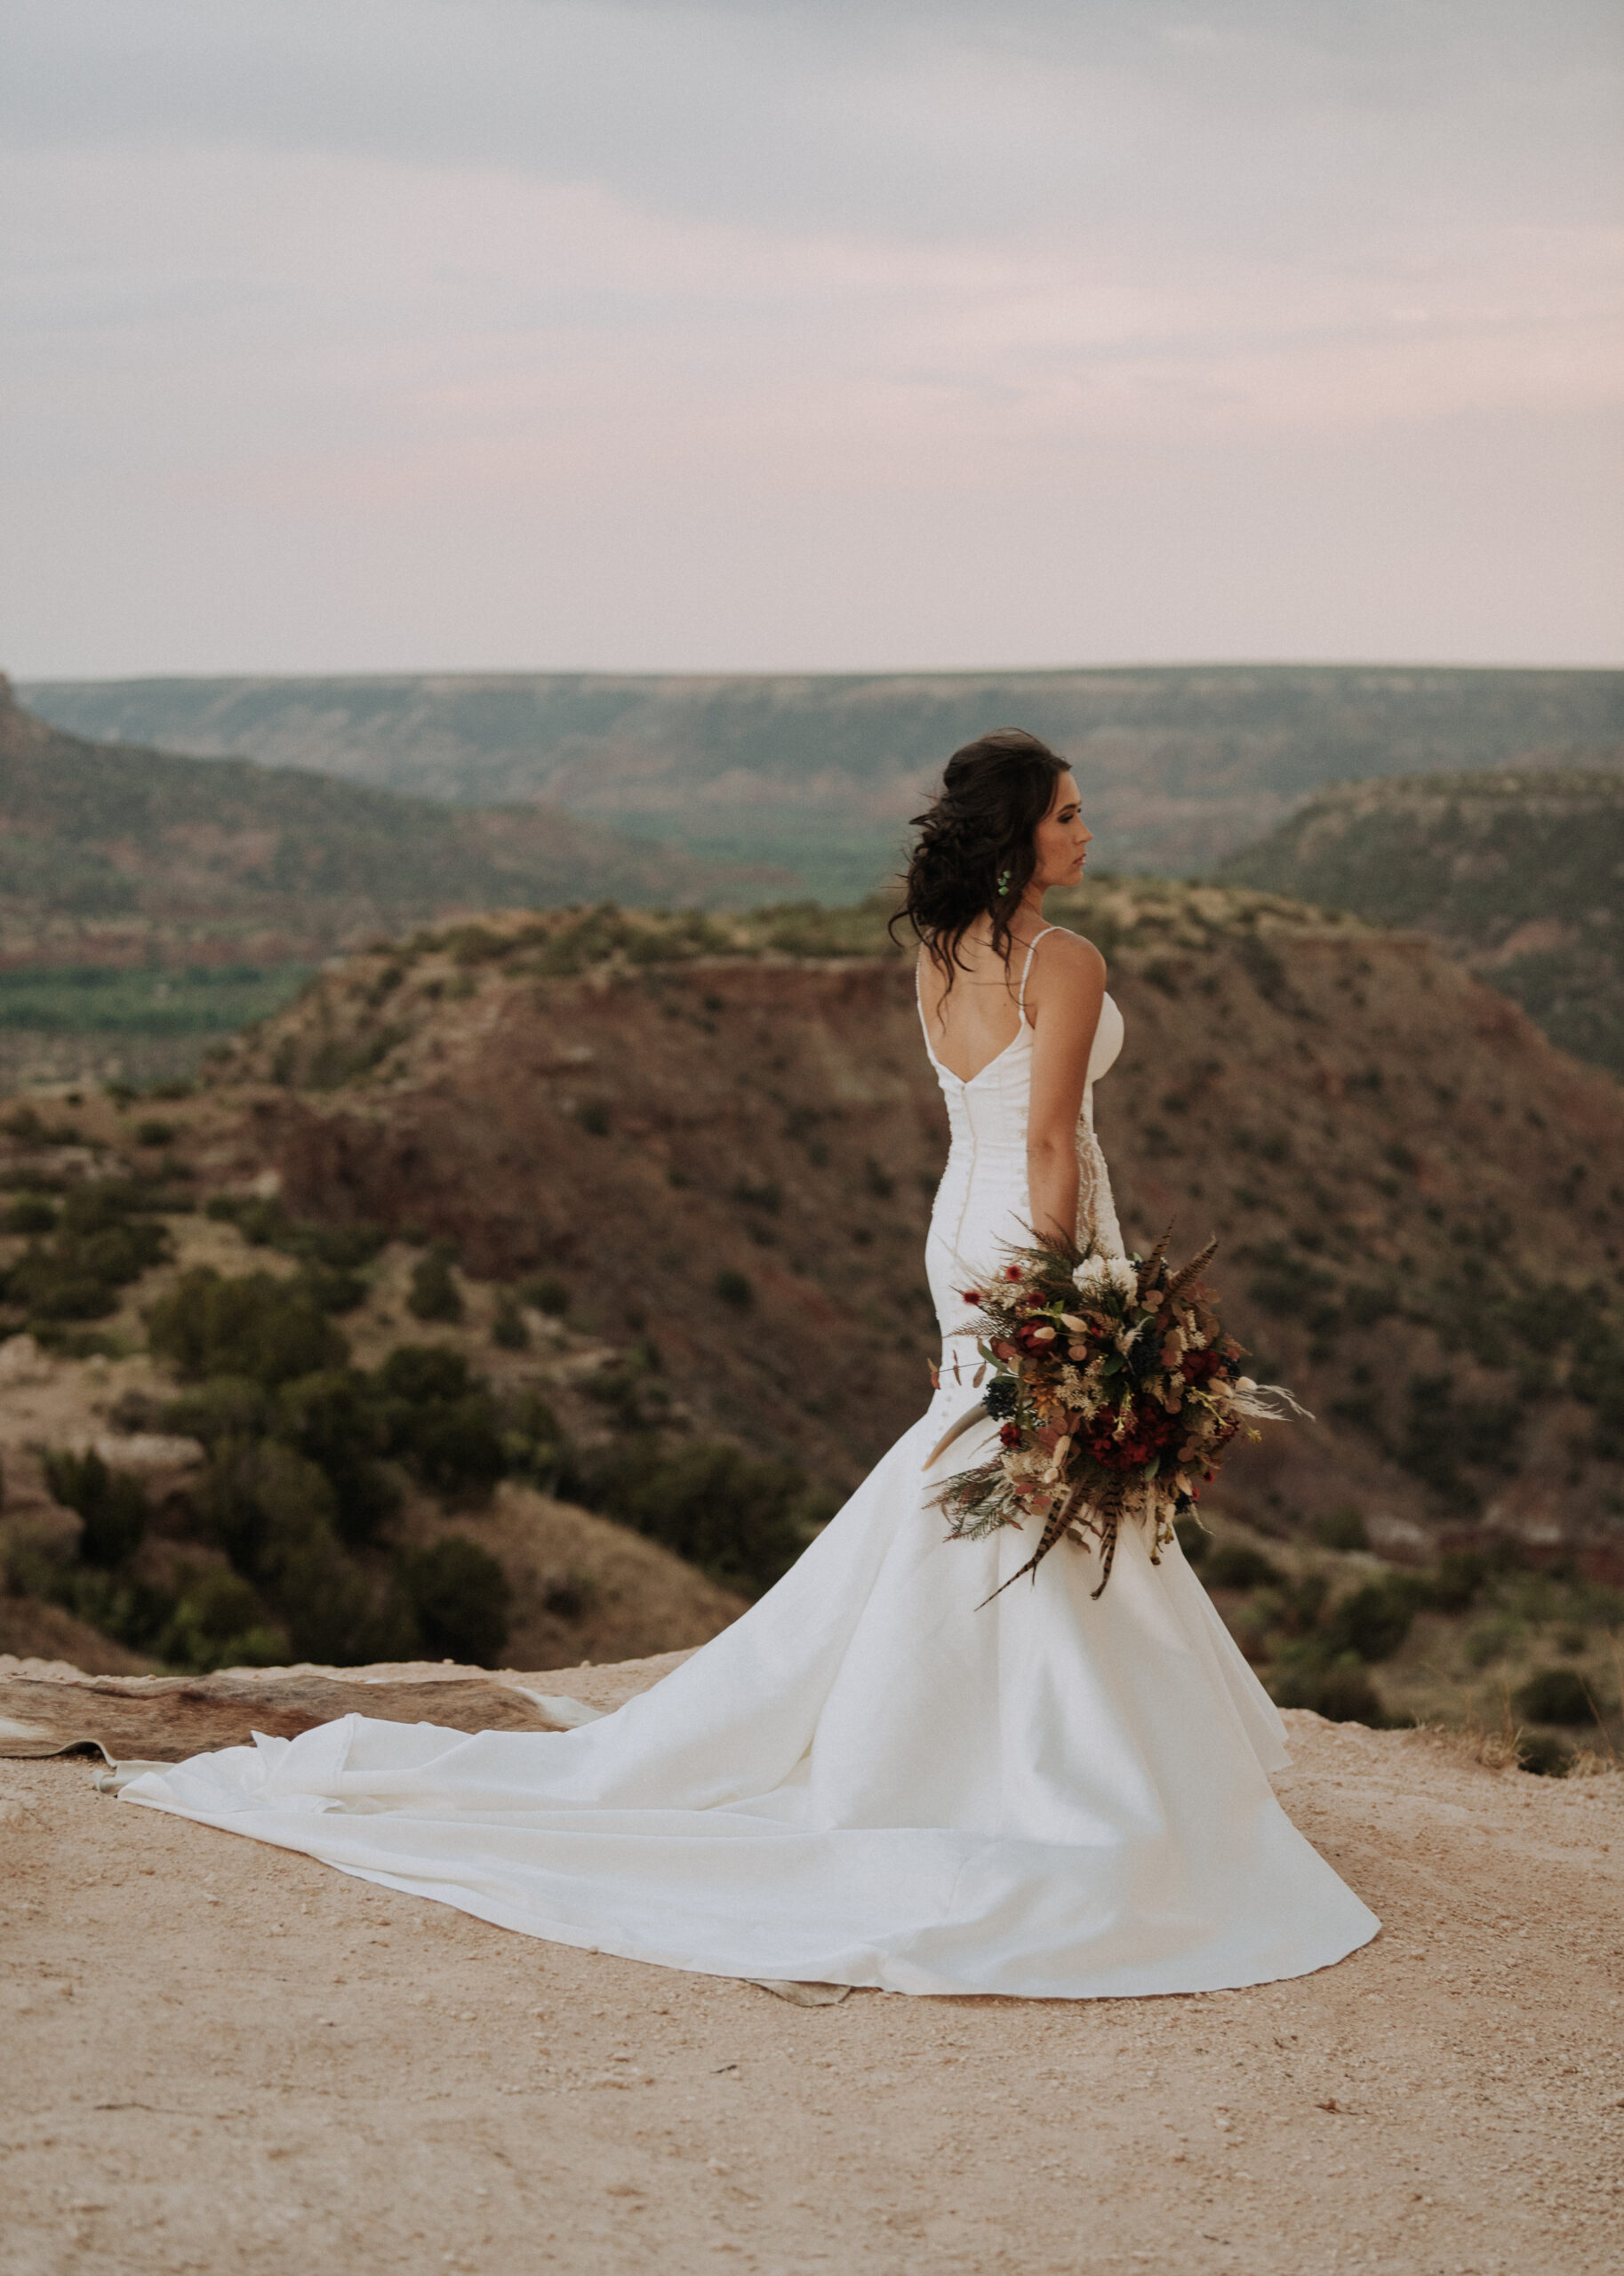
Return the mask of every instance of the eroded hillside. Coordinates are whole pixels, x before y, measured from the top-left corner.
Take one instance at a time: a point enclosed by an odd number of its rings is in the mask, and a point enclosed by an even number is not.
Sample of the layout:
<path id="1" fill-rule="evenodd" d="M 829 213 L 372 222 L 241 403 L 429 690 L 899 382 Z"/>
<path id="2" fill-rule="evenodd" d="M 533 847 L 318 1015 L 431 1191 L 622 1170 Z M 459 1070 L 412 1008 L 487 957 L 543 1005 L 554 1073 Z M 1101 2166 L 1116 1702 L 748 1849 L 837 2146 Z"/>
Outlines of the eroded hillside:
<path id="1" fill-rule="evenodd" d="M 1230 858 L 1223 873 L 1233 880 L 1354 912 L 1376 924 L 1420 927 L 1526 1010 L 1562 1047 L 1624 1075 L 1624 777 L 1612 772 L 1508 771 L 1374 781 L 1340 785 L 1321 794 L 1263 841 Z"/>
<path id="2" fill-rule="evenodd" d="M 845 1487 L 920 1408 L 934 1335 L 919 1258 L 946 1124 L 919 1039 L 907 959 L 849 953 L 884 938 L 877 916 L 737 926 L 597 914 L 430 935 L 328 974 L 221 1070 L 221 1096 L 241 1100 L 242 1166 L 274 1169 L 300 1212 L 408 1226 L 450 1241 L 477 1271 L 557 1275 L 573 1304 L 697 1413 Z M 1299 1386 L 1320 1422 L 1278 1434 L 1237 1473 L 1236 1495 L 1311 1518 L 1356 1503 L 1377 1539 L 1395 1543 L 1486 1525 L 1574 1545 L 1615 1570 L 1624 1453 L 1624 1099 L 1614 1083 L 1556 1053 L 1518 1011 L 1420 941 L 1327 921 L 1261 894 L 1122 884 L 1095 887 L 1075 912 L 1107 949 L 1130 1039 L 1098 1102 L 1132 1239 L 1175 1221 L 1180 1246 L 1221 1234 L 1220 1285 L 1261 1365 Z"/>

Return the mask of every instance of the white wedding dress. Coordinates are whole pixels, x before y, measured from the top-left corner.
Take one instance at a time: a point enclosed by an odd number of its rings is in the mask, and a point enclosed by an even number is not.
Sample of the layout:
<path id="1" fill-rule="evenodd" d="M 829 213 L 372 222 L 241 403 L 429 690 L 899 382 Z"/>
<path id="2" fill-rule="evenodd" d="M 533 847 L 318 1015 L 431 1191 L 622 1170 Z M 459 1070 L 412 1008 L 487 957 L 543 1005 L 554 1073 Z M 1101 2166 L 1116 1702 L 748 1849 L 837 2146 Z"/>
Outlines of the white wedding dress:
<path id="1" fill-rule="evenodd" d="M 1094 1554 L 1062 1543 L 1034 1577 L 982 1605 L 1034 1545 L 1012 1528 L 980 1543 L 951 1541 L 930 1495 L 944 1472 L 983 1458 L 992 1426 L 980 1422 L 927 1473 L 943 1431 L 973 1403 L 963 1295 L 1028 1221 L 1025 1131 L 1033 1039 L 1023 1010 L 1014 1041 L 970 1082 L 937 1065 L 952 1126 L 952 1148 L 933 1213 L 926 1264 L 945 1338 L 940 1386 L 931 1404 L 776 1588 L 658 1686 L 608 1715 L 558 1734 L 455 1732 L 349 1716 L 289 1740 L 265 1738 L 136 1778 L 121 1797 L 308 1854 L 351 1874 L 556 1942 L 707 1974 L 940 1993 L 1070 1998 L 1191 1992 L 1296 1976 L 1335 1962 L 1373 1935 L 1380 1923 L 1284 1816 L 1267 1777 L 1287 1761 L 1281 1720 L 1177 1547 L 1154 1567 L 1138 1530 L 1125 1527 L 1108 1589 L 1093 1602 Z M 1092 1087 L 1119 1052 L 1124 1023 L 1108 996 L 1093 1048 L 1079 1139 L 1084 1210 L 1106 1247 L 1122 1253 L 1105 1168 L 1092 1134 Z"/>

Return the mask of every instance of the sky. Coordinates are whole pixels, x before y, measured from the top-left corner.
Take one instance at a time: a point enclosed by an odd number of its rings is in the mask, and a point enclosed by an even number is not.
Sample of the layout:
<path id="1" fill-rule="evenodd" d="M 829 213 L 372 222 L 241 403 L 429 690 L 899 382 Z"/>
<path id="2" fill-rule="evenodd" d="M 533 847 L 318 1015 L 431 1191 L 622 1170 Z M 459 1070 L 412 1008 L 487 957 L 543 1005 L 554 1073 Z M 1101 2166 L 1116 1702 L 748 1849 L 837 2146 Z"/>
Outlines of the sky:
<path id="1" fill-rule="evenodd" d="M 0 0 L 0 663 L 21 677 L 282 671 L 959 669 L 1226 661 L 1624 663 L 1624 12 L 1603 0 Z"/>

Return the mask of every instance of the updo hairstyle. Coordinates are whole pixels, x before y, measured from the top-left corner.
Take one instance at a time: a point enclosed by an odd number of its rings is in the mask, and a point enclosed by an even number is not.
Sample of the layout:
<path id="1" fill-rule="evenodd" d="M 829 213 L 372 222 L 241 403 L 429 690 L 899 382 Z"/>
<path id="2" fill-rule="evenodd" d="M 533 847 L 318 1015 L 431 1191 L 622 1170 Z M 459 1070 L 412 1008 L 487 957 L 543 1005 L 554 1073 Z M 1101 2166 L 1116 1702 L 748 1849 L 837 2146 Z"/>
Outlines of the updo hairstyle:
<path id="1" fill-rule="evenodd" d="M 912 819 L 919 832 L 905 878 L 903 903 L 891 925 L 907 920 L 951 990 L 957 969 L 968 969 L 958 952 L 964 934 L 983 912 L 991 915 L 993 950 L 1007 963 L 1012 943 L 1008 918 L 1018 908 L 1036 866 L 1036 830 L 1051 807 L 1057 779 L 1068 771 L 1068 763 L 1037 738 L 1020 729 L 995 730 L 956 751 L 944 769 L 943 788 L 927 812 Z"/>

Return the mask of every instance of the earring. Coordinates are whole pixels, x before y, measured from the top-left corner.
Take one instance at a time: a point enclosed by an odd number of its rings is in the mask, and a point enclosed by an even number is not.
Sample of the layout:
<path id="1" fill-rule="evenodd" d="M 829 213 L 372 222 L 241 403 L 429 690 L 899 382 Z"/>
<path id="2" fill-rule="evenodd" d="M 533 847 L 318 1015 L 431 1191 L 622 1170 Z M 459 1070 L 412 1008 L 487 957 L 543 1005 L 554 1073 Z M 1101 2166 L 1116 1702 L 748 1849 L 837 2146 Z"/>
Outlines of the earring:
<path id="1" fill-rule="evenodd" d="M 998 896 L 1002 898 L 1007 894 L 1011 882 L 1012 871 L 1006 869 L 1001 872 L 997 880 L 996 890 Z"/>

